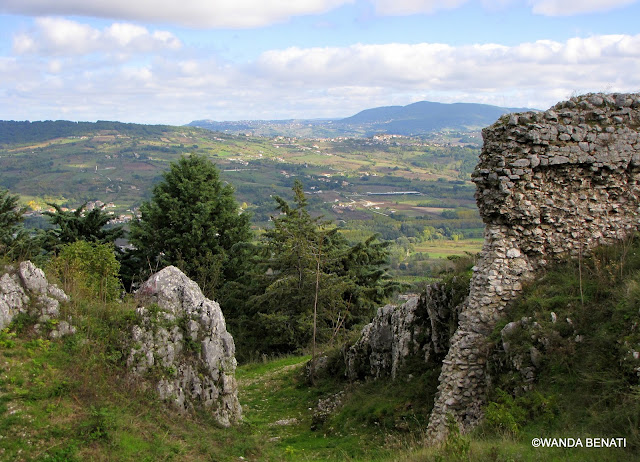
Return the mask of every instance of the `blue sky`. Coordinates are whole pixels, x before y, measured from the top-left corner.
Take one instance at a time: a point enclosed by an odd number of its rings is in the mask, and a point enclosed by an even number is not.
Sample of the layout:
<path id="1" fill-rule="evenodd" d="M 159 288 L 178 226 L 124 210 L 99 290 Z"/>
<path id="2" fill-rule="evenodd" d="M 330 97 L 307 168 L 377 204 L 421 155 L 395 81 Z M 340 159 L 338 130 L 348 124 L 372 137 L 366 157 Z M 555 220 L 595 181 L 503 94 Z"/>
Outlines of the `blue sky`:
<path id="1" fill-rule="evenodd" d="M 117 0 L 0 0 L 0 120 L 114 120 L 143 123 L 185 124 L 195 119 L 226 120 L 345 117 L 367 108 L 386 105 L 403 105 L 422 100 L 445 102 L 477 102 L 512 107 L 545 108 L 574 94 L 596 91 L 640 92 L 640 0 L 341 0 Z"/>

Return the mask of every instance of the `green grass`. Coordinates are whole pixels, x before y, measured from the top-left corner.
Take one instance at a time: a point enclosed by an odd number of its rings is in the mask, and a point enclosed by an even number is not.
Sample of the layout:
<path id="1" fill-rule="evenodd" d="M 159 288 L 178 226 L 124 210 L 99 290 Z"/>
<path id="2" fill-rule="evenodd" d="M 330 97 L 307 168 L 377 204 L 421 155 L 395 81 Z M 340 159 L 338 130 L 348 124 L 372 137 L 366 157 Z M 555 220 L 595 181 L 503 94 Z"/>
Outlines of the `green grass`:
<path id="1" fill-rule="evenodd" d="M 468 252 L 473 254 L 477 253 L 482 249 L 483 239 L 463 239 L 455 241 L 451 240 L 437 239 L 439 240 L 427 241 L 415 245 L 415 252 L 427 252 L 431 258 L 446 258 L 451 255 L 463 255 Z"/>
<path id="2" fill-rule="evenodd" d="M 613 246 L 596 249 L 591 257 L 564 263 L 552 268 L 541 278 L 527 287 L 521 297 L 495 331 L 493 337 L 498 353 L 494 356 L 491 373 L 494 387 L 485 425 L 480 431 L 490 435 L 508 433 L 519 441 L 527 442 L 536 437 L 615 437 L 626 438 L 627 449 L 578 448 L 561 452 L 545 449 L 535 451 L 566 455 L 567 460 L 630 460 L 640 458 L 640 381 L 638 375 L 640 361 L 632 355 L 640 346 L 640 240 L 626 240 Z M 541 363 L 536 367 L 536 381 L 526 388 L 521 376 L 509 367 L 514 358 L 523 361 L 523 368 L 530 364 L 532 346 L 543 354 Z M 509 339 L 509 354 L 501 353 L 500 329 L 508 322 L 529 318 L 528 328 L 516 329 Z"/>
<path id="3" fill-rule="evenodd" d="M 338 349 L 332 353 L 332 367 L 319 375 L 314 387 L 304 377 L 304 367 L 310 356 L 293 356 L 244 364 L 236 370 L 244 419 L 233 428 L 221 428 L 206 411 L 183 415 L 157 400 L 153 391 L 127 378 L 120 342 L 136 317 L 132 302 L 101 304 L 76 296 L 73 303 L 63 306 L 64 314 L 72 316 L 79 332 L 62 340 L 45 340 L 33 330 L 34 319 L 20 315 L 9 329 L 0 330 L 0 460 L 15 461 L 236 461 L 241 460 L 264 461 L 533 461 L 623 461 L 640 459 L 640 387 L 636 367 L 640 366 L 629 352 L 640 345 L 640 243 L 628 241 L 614 247 L 599 249 L 590 258 L 549 269 L 541 279 L 529 286 L 492 335 L 494 352 L 490 364 L 491 384 L 486 422 L 469 435 L 453 435 L 443 447 L 427 447 L 425 429 L 437 384 L 438 370 L 414 369 L 412 378 L 351 383 L 344 380 Z M 533 448 L 531 440 L 540 437 L 626 437 L 628 448 Z M 526 389 L 522 377 L 510 367 L 514 355 L 522 354 L 526 362 L 532 345 L 545 353 L 534 382 Z M 313 432 L 312 415 L 317 401 L 343 391 L 343 405 Z M 511 341 L 510 357 L 502 355 L 500 330 L 507 322 L 530 316 L 533 330 L 521 329 Z"/>
<path id="4" fill-rule="evenodd" d="M 156 460 L 197 461 L 212 460 L 229 461 L 238 459 L 268 461 L 295 460 L 380 460 L 392 454 L 380 432 L 359 431 L 348 435 L 311 430 L 311 416 L 319 398 L 338 390 L 342 383 L 329 380 L 313 388 L 304 380 L 303 367 L 310 357 L 300 356 L 247 364 L 238 368 L 239 398 L 243 407 L 243 423 L 233 428 L 221 428 L 204 412 L 182 415 L 157 400 L 153 392 L 129 380 L 114 346 L 133 318 L 131 304 L 96 305 L 83 302 L 66 308 L 74 314 L 79 333 L 62 340 L 43 340 L 33 331 L 32 320 L 22 319 L 0 335 L 0 460 L 114 460 L 123 461 Z"/>

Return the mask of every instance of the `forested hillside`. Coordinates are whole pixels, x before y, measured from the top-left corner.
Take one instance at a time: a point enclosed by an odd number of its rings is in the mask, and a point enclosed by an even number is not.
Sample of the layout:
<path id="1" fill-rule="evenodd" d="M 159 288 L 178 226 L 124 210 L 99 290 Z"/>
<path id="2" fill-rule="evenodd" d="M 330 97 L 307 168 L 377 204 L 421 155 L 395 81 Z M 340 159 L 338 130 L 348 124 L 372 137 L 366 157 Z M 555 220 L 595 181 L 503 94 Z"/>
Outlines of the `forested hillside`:
<path id="1" fill-rule="evenodd" d="M 6 145 L 48 141 L 57 138 L 80 137 L 86 135 L 91 135 L 101 131 L 116 131 L 124 135 L 151 136 L 157 136 L 169 131 L 171 127 L 162 125 L 146 125 L 106 121 L 90 122 L 75 122 L 59 120 L 57 121 L 0 121 L 0 147 Z"/>

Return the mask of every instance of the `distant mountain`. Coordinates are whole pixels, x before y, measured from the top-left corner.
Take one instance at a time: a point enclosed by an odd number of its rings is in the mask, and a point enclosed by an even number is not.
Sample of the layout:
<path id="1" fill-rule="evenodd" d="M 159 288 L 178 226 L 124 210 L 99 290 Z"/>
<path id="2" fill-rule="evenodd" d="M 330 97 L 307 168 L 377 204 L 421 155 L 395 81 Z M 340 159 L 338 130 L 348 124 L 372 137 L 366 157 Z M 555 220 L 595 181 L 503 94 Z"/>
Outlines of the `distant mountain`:
<path id="1" fill-rule="evenodd" d="M 337 124 L 350 126 L 357 125 L 368 125 L 372 130 L 398 134 L 417 134 L 449 128 L 454 129 L 469 129 L 480 128 L 492 124 L 503 114 L 513 112 L 520 112 L 527 109 L 506 108 L 482 104 L 468 103 L 457 103 L 449 104 L 423 101 L 404 106 L 396 106 L 382 107 L 364 110 L 353 116 L 340 120 Z"/>
<path id="2" fill-rule="evenodd" d="M 192 122 L 188 125 L 214 130 L 233 133 L 248 132 L 258 135 L 282 135 L 308 137 L 339 136 L 370 136 L 380 133 L 417 136 L 426 135 L 445 129 L 461 131 L 475 130 L 492 124 L 503 114 L 530 110 L 525 108 L 507 108 L 482 104 L 468 103 L 458 103 L 448 104 L 423 101 L 404 106 L 388 106 L 364 110 L 348 118 L 329 120 L 275 120 L 222 122 L 203 120 Z"/>

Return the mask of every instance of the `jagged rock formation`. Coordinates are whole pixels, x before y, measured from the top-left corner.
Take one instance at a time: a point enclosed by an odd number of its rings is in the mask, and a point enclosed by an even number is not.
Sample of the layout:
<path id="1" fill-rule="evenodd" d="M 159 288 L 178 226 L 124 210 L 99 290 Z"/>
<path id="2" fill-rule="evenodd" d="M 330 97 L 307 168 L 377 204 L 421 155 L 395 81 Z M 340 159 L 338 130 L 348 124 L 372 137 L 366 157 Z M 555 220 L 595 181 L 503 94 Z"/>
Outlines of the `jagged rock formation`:
<path id="1" fill-rule="evenodd" d="M 178 269 L 170 266 L 151 276 L 139 289 L 136 296 L 142 306 L 136 309 L 141 321 L 132 328 L 132 345 L 126 362 L 135 375 L 148 377 L 156 381 L 156 389 L 162 399 L 170 400 L 180 409 L 185 411 L 199 406 L 209 409 L 221 425 L 228 426 L 241 420 L 241 407 L 237 398 L 235 346 L 232 336 L 227 332 L 224 317 L 217 302 L 205 298 L 198 286 Z"/>
<path id="2" fill-rule="evenodd" d="M 373 321 L 364 327 L 360 339 L 345 353 L 347 376 L 352 380 L 390 376 L 394 379 L 401 368 L 410 357 L 418 358 L 426 364 L 439 364 L 449 348 L 449 340 L 457 323 L 456 296 L 450 287 L 440 282 L 429 285 L 420 297 L 413 297 L 401 306 L 387 305 L 379 309 Z"/>
<path id="3" fill-rule="evenodd" d="M 476 199 L 485 224 L 485 243 L 471 283 L 470 295 L 462 307 L 458 328 L 451 341 L 451 346 L 443 363 L 438 394 L 427 431 L 432 439 L 441 440 L 446 434 L 446 415 L 450 412 L 466 431 L 482 419 L 486 388 L 487 338 L 511 300 L 521 292 L 522 284 L 549 262 L 562 255 L 579 256 L 595 246 L 623 238 L 636 231 L 639 225 L 640 185 L 640 94 L 589 94 L 560 103 L 543 113 L 530 112 L 506 116 L 483 131 L 484 146 L 472 180 L 477 184 Z"/>
<path id="4" fill-rule="evenodd" d="M 0 279 L 0 330 L 6 326 L 20 313 L 27 313 L 38 318 L 38 323 L 34 326 L 38 330 L 41 324 L 59 316 L 59 302 L 67 302 L 70 298 L 54 284 L 49 284 L 43 271 L 29 261 L 22 261 L 17 266 L 9 265 L 4 267 L 4 273 Z M 57 321 L 49 333 L 52 338 L 74 333 L 75 329 L 66 321 Z"/>

